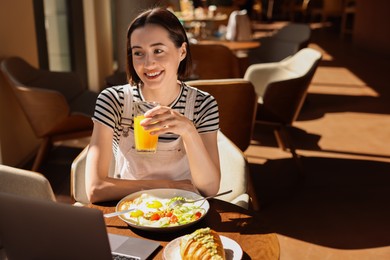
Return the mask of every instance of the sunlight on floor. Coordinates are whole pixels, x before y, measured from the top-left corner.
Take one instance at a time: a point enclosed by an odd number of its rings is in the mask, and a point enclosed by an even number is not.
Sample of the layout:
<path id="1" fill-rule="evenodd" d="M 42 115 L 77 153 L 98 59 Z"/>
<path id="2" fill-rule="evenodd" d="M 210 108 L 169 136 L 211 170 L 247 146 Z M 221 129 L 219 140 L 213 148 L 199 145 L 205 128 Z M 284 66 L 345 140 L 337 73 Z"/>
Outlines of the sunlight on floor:
<path id="1" fill-rule="evenodd" d="M 351 71 L 344 67 L 329 67 L 319 66 L 309 89 L 309 93 L 326 94 L 342 95 L 361 96 L 367 96 L 378 97 L 379 95 L 374 89 L 367 85 L 367 84 Z"/>
<path id="2" fill-rule="evenodd" d="M 384 129 L 390 129 L 390 116 L 377 114 L 346 112 L 341 112 L 339 113 L 327 113 L 323 118 L 316 120 L 295 122 L 295 126 L 305 129 L 313 134 L 319 133 L 321 137 L 318 144 L 323 151 L 349 154 L 353 156 L 370 156 L 372 160 L 381 160 L 390 161 L 390 146 L 382 140 L 390 140 L 390 132 L 382 131 Z M 324 124 L 330 129 L 325 132 L 321 131 Z M 363 139 L 360 133 L 370 133 L 370 135 L 365 134 Z"/>

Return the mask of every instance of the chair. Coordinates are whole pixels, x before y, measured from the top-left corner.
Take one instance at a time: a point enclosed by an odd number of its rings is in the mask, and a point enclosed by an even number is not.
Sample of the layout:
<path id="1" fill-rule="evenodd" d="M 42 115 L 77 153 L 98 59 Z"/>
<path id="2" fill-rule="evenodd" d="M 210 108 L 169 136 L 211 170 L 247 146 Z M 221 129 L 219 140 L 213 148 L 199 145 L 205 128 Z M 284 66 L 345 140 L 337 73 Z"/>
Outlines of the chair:
<path id="1" fill-rule="evenodd" d="M 252 82 L 259 97 L 256 119 L 256 124 L 264 124 L 274 126 L 274 133 L 279 146 L 284 150 L 288 148 L 300 168 L 299 156 L 295 153 L 295 148 L 289 140 L 288 130 L 297 118 L 307 94 L 307 90 L 322 57 L 321 53 L 313 49 L 308 48 L 304 48 L 293 56 L 280 62 L 272 63 L 257 64 L 249 66 L 245 74 L 244 78 Z"/>
<path id="2" fill-rule="evenodd" d="M 233 144 L 226 136 L 219 132 L 218 135 L 218 143 L 221 169 L 222 179 L 221 181 L 220 192 L 231 189 L 234 191 L 218 198 L 238 205 L 244 208 L 249 208 L 250 205 L 257 210 L 257 201 L 249 197 L 248 192 L 252 189 L 248 180 L 249 176 L 249 167 L 246 159 L 242 151 Z M 74 205 L 84 205 L 89 203 L 89 201 L 86 193 L 85 182 L 85 172 L 86 160 L 88 149 L 88 145 L 74 160 L 71 167 L 71 195 L 75 202 Z M 111 167 L 110 171 L 114 170 L 115 167 Z M 114 163 L 110 164 L 113 166 Z"/>
<path id="3" fill-rule="evenodd" d="M 87 136 L 91 134 L 93 125 L 91 118 L 98 93 L 87 90 L 82 84 L 81 80 L 75 73 L 69 72 L 54 72 L 37 69 L 32 66 L 22 59 L 17 57 L 5 58 L 1 63 L 1 70 L 10 85 L 36 136 L 43 139 L 33 164 L 32 170 L 37 171 L 45 155 L 51 146 L 55 141 L 59 141 Z"/>
<path id="4" fill-rule="evenodd" d="M 288 1 L 284 1 L 284 6 L 287 10 L 286 11 L 288 14 L 289 18 L 291 21 L 295 21 L 297 17 L 296 18 L 297 14 L 302 20 L 303 21 L 305 21 L 307 17 L 308 7 L 310 0 L 286 0 Z"/>
<path id="5" fill-rule="evenodd" d="M 343 0 L 311 0 L 309 3 L 308 7 L 311 18 L 311 20 L 319 16 L 321 20 L 322 24 L 323 23 L 327 21 L 329 17 L 340 17 L 342 16 L 343 8 Z"/>
<path id="6" fill-rule="evenodd" d="M 47 200 L 56 201 L 55 195 L 49 182 L 45 176 L 39 173 L 0 164 L 0 192 L 10 193 L 13 194 L 28 197 L 39 199 L 43 199 Z"/>
<path id="7" fill-rule="evenodd" d="M 340 33 L 342 38 L 347 34 L 352 34 L 353 32 L 353 23 L 354 17 L 353 17 L 356 13 L 356 0 L 344 0 L 344 5 L 342 15 Z"/>
<path id="8" fill-rule="evenodd" d="M 230 14 L 227 27 L 226 35 L 226 39 L 232 41 L 251 41 L 252 39 L 252 33 L 251 22 L 246 10 L 235 10 Z"/>
<path id="9" fill-rule="evenodd" d="M 26 170 L 0 164 L 0 192 L 12 194 L 37 199 L 56 201 L 55 195 L 49 182 L 46 177 L 38 173 Z M 1 241 L 0 242 L 0 259 L 7 259 L 6 254 Z"/>
<path id="10" fill-rule="evenodd" d="M 216 79 L 212 80 L 204 80 L 186 81 L 187 84 L 209 93 L 216 99 L 219 107 L 220 129 L 233 143 L 243 151 L 247 149 L 250 144 L 254 126 L 257 103 L 257 97 L 252 83 L 246 80 L 240 79 Z"/>
<path id="11" fill-rule="evenodd" d="M 221 44 L 190 44 L 190 49 L 193 62 L 193 70 L 192 75 L 189 79 L 213 79 L 236 78 L 240 78 L 240 64 L 238 59 L 232 51 L 227 47 Z"/>
<path id="12" fill-rule="evenodd" d="M 296 23 L 290 23 L 283 27 L 274 34 L 268 37 L 264 37 L 260 39 L 261 45 L 257 48 L 249 50 L 248 55 L 248 61 L 250 65 L 261 63 L 273 62 L 277 62 L 282 60 L 294 54 L 303 48 L 306 48 L 310 42 L 311 32 L 310 26 L 306 24 Z"/>

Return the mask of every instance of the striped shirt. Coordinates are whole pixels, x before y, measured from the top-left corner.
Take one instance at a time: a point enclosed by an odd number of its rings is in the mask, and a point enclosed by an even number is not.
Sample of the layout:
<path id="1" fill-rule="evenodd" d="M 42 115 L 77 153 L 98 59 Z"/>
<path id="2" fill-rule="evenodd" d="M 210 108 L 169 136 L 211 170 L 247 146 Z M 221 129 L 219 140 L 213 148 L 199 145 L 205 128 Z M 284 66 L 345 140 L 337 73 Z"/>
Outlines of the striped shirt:
<path id="1" fill-rule="evenodd" d="M 99 95 L 96 102 L 95 111 L 92 119 L 109 127 L 113 130 L 113 149 L 115 156 L 118 149 L 120 136 L 121 136 L 123 127 L 121 125 L 122 114 L 124 109 L 124 86 L 114 86 L 103 90 Z M 219 119 L 218 106 L 215 98 L 206 92 L 197 89 L 197 93 L 194 110 L 193 122 L 196 128 L 199 133 L 204 133 L 216 131 L 219 129 Z M 184 83 L 183 82 L 179 97 L 169 106 L 173 109 L 184 115 L 186 99 L 189 86 Z M 165 134 L 160 136 L 159 137 L 159 142 L 167 142 L 178 138 L 178 136 L 174 134 Z M 132 85 L 131 89 L 134 101 L 143 100 L 142 96 L 138 88 Z M 130 129 L 134 129 L 132 125 Z"/>

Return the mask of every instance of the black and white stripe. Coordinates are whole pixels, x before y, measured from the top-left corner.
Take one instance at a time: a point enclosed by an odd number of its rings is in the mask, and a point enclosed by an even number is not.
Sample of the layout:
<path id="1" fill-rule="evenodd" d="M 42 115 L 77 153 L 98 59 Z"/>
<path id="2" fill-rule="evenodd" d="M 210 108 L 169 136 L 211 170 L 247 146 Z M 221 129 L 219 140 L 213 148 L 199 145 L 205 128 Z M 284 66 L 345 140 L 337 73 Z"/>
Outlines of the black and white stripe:
<path id="1" fill-rule="evenodd" d="M 116 86 L 114 87 L 106 88 L 100 93 L 97 99 L 94 115 L 92 119 L 97 122 L 99 122 L 109 127 L 114 130 L 113 143 L 113 148 L 115 155 L 118 148 L 119 142 L 119 138 L 122 133 L 122 128 L 120 124 L 124 106 L 124 86 Z M 194 116 L 193 121 L 195 126 L 199 133 L 204 133 L 216 131 L 219 129 L 219 116 L 217 103 L 213 96 L 204 91 L 197 90 L 197 93 L 194 110 Z M 182 84 L 183 87 L 181 91 L 180 96 L 171 106 L 174 109 L 184 115 L 185 105 L 189 86 L 185 84 Z M 159 141 L 166 142 L 178 138 L 178 136 L 173 134 L 167 134 L 159 137 Z M 133 85 L 131 89 L 133 96 L 133 100 L 138 100 L 142 99 L 138 89 Z"/>

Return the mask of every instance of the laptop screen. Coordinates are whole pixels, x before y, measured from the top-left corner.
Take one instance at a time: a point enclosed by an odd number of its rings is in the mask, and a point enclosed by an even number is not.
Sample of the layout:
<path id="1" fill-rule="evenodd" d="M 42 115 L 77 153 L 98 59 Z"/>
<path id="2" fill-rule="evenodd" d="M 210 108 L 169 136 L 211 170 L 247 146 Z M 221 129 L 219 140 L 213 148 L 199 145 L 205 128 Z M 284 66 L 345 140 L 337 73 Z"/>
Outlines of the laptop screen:
<path id="1" fill-rule="evenodd" d="M 9 259 L 108 259 L 112 259 L 110 244 L 116 249 L 120 247 L 126 249 L 124 252 L 131 252 L 134 259 L 145 259 L 155 251 L 160 245 L 158 242 L 143 239 L 124 236 L 110 235 L 110 239 L 115 239 L 115 241 L 110 243 L 102 212 L 96 209 L 78 207 L 66 204 L 49 201 L 27 198 L 0 192 L 0 242 L 4 248 Z M 139 248 L 143 248 L 139 256 L 137 253 Z M 127 243 L 131 247 L 125 247 Z"/>

